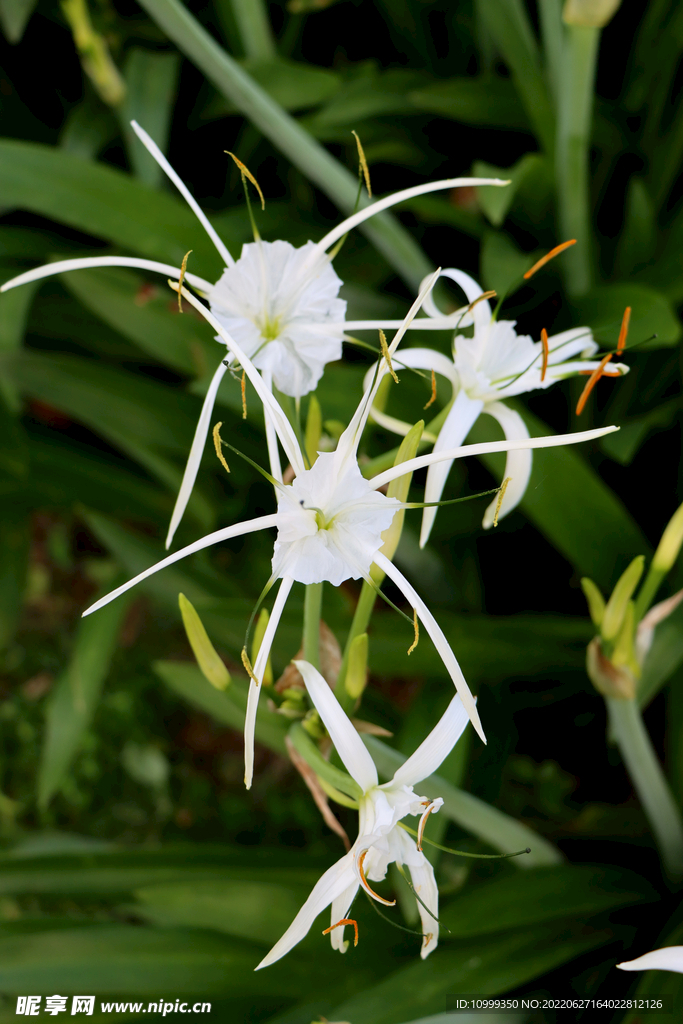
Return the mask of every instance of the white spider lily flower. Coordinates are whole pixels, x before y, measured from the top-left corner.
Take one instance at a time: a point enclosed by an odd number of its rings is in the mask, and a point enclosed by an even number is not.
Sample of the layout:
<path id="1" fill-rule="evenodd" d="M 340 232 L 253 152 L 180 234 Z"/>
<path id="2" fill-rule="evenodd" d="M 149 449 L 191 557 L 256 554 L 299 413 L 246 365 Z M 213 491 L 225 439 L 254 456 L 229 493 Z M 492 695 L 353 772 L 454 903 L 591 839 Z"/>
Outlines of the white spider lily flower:
<path id="1" fill-rule="evenodd" d="M 331 267 L 330 248 L 353 228 L 382 211 L 411 198 L 434 191 L 474 185 L 506 185 L 505 180 L 484 178 L 455 178 L 426 183 L 394 193 L 367 206 L 347 218 L 316 243 L 310 242 L 298 249 L 285 241 L 265 242 L 260 240 L 244 245 L 240 259 L 235 260 L 191 194 L 147 132 L 133 120 L 132 127 L 143 144 L 183 196 L 209 235 L 226 268 L 215 285 L 190 271 L 185 273 L 185 281 L 207 296 L 216 317 L 261 371 L 270 390 L 272 383 L 285 394 L 298 398 L 315 388 L 327 363 L 340 358 L 344 331 L 366 327 L 399 327 L 395 321 L 345 321 L 346 303 L 337 296 L 342 282 Z M 170 545 L 189 501 L 202 457 L 218 389 L 232 359 L 221 360 L 210 383 L 201 412 L 167 536 L 166 547 Z M 104 256 L 59 261 L 21 274 L 2 285 L 1 291 L 70 270 L 118 266 L 145 270 L 178 278 L 180 269 L 169 264 L 128 256 Z M 275 437 L 266 417 L 267 440 L 272 474 L 279 481 L 282 477 Z M 452 324 L 453 316 L 441 317 L 443 328 Z M 437 329 L 439 324 L 431 318 L 425 318 L 430 328 Z"/>
<path id="2" fill-rule="evenodd" d="M 548 388 L 557 381 L 580 373 L 592 372 L 599 364 L 590 358 L 598 349 L 589 328 L 581 327 L 564 331 L 547 339 L 548 348 L 544 358 L 544 344 L 515 332 L 515 321 L 496 321 L 479 285 L 467 273 L 449 267 L 440 274 L 457 283 L 472 305 L 470 323 L 474 323 L 473 337 L 456 334 L 453 340 L 453 360 L 429 349 L 413 348 L 402 351 L 398 365 L 433 372 L 448 379 L 453 389 L 454 400 L 434 445 L 434 453 L 461 445 L 480 414 L 490 415 L 499 423 L 506 438 L 516 440 L 528 437 L 528 430 L 521 416 L 501 400 L 539 389 Z M 519 505 L 527 487 L 532 467 L 531 449 L 511 450 L 507 457 L 504 476 L 511 478 L 498 511 L 498 519 Z M 426 482 L 425 502 L 436 502 L 440 500 L 452 462 L 443 460 L 429 469 Z M 408 426 L 374 408 L 371 415 L 381 426 L 398 433 L 407 433 Z M 428 540 L 437 511 L 436 507 L 424 508 L 420 540 L 422 547 Z M 498 501 L 494 499 L 484 512 L 483 527 L 490 528 L 494 521 Z M 425 304 L 425 311 L 433 317 L 439 313 L 430 294 Z M 625 364 L 613 364 L 615 371 L 623 374 L 629 371 Z M 456 327 L 469 325 L 464 318 Z"/>
<path id="3" fill-rule="evenodd" d="M 574 434 L 467 446 L 422 456 L 393 467 L 368 481 L 363 478 L 357 463 L 358 445 L 382 376 L 377 372 L 333 453 L 321 453 L 312 468 L 308 469 L 292 427 L 251 361 L 208 309 L 185 288 L 181 292 L 221 336 L 235 360 L 240 362 L 264 404 L 264 410 L 295 473 L 293 484 L 277 483 L 278 512 L 219 530 L 169 556 L 92 605 L 84 614 L 90 614 L 150 575 L 188 555 L 226 539 L 272 527 L 277 529 L 271 580 L 282 581 L 253 670 L 245 720 L 245 783 L 249 789 L 252 781 L 254 732 L 261 682 L 277 627 L 293 583 L 331 582 L 337 585 L 349 578 L 369 580 L 373 563 L 386 573 L 415 610 L 431 638 L 481 739 L 485 740 L 476 705 L 452 649 L 433 615 L 402 573 L 381 553 L 382 533 L 390 524 L 400 503 L 376 492 L 386 483 L 413 470 L 446 459 L 526 447 L 551 447 L 595 438 L 618 428 L 610 427 Z M 437 271 L 425 284 L 388 349 L 391 357 L 437 278 Z"/>
<path id="4" fill-rule="evenodd" d="M 414 754 L 401 765 L 391 781 L 380 785 L 375 764 L 354 727 L 321 674 L 306 661 L 295 661 L 312 700 L 346 769 L 359 787 L 359 821 L 358 836 L 351 850 L 321 877 L 289 928 L 256 969 L 267 967 L 281 958 L 306 936 L 318 915 L 331 904 L 331 942 L 334 949 L 345 952 L 348 944 L 344 939 L 344 925 L 337 923 L 346 919 L 360 887 L 373 899 L 384 904 L 390 903 L 375 892 L 369 883 L 384 880 L 389 865 L 395 862 L 408 868 L 414 889 L 419 897 L 417 904 L 422 926 L 423 939 L 421 957 L 426 958 L 438 944 L 438 891 L 432 866 L 414 840 L 399 824 L 408 815 L 419 817 L 419 835 L 428 816 L 441 808 L 443 800 L 424 798 L 414 793 L 414 787 L 436 771 L 458 741 L 469 720 L 459 696 L 454 696 L 442 718 Z"/>
<path id="5" fill-rule="evenodd" d="M 670 946 L 651 951 L 631 961 L 624 962 L 615 965 L 620 969 L 627 971 L 652 970 L 652 969 L 683 973 L 683 946 Z"/>

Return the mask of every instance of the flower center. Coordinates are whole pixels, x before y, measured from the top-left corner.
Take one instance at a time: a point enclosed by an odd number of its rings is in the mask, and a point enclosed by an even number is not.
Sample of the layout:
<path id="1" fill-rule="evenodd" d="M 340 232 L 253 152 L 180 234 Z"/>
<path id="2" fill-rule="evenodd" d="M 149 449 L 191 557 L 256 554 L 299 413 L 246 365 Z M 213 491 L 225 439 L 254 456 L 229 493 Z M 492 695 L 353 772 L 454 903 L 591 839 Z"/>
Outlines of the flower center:
<path id="1" fill-rule="evenodd" d="M 267 343 L 277 339 L 281 330 L 281 319 L 278 317 L 274 319 L 271 319 L 266 315 L 259 325 L 262 338 Z"/>

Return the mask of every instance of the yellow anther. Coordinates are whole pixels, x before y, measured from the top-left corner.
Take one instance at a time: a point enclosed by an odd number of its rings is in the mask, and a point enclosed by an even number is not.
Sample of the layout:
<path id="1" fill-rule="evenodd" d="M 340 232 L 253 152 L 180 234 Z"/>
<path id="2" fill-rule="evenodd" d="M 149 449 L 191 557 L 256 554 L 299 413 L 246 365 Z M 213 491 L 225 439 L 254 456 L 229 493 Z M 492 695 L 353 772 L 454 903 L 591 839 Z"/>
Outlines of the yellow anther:
<path id="1" fill-rule="evenodd" d="M 431 396 L 427 403 L 424 405 L 423 410 L 427 409 L 435 402 L 437 395 L 437 390 L 435 373 L 433 369 L 431 371 Z"/>
<path id="2" fill-rule="evenodd" d="M 256 179 L 244 163 L 237 158 L 231 151 L 225 151 L 228 156 L 229 154 L 237 166 L 244 182 L 245 177 L 253 184 L 259 194 L 262 210 L 265 209 L 265 200 L 261 189 Z"/>
<path id="3" fill-rule="evenodd" d="M 422 841 L 427 821 L 434 809 L 434 803 L 430 801 L 425 811 L 421 816 L 418 828 L 417 845 L 418 851 L 422 852 Z"/>
<path id="4" fill-rule="evenodd" d="M 180 313 L 182 313 L 182 291 L 184 278 L 185 276 L 188 258 L 192 251 L 190 249 L 185 255 L 182 262 L 178 285 L 178 308 Z"/>
<path id="5" fill-rule="evenodd" d="M 419 640 L 419 627 L 417 613 L 416 609 L 414 609 L 413 619 L 414 631 L 414 640 L 407 652 L 408 656 L 415 650 L 418 644 Z"/>
<path id="6" fill-rule="evenodd" d="M 241 654 L 242 663 L 250 678 L 258 687 L 260 683 L 255 675 L 245 647 L 243 648 Z"/>
<path id="7" fill-rule="evenodd" d="M 395 383 L 399 383 L 399 380 L 393 368 L 386 338 L 382 329 L 379 329 L 380 344 L 381 352 L 387 364 L 388 369 Z"/>
<path id="8" fill-rule="evenodd" d="M 351 130 L 356 140 L 359 158 L 359 173 L 361 173 L 365 181 L 366 188 L 369 196 L 372 197 L 370 177 L 368 165 L 360 139 L 355 130 Z"/>
<path id="9" fill-rule="evenodd" d="M 231 473 L 222 451 L 222 440 L 220 436 L 220 429 L 222 425 L 222 420 L 214 426 L 212 434 L 213 438 L 216 455 L 227 473 Z"/>
<path id="10" fill-rule="evenodd" d="M 499 491 L 493 521 L 493 527 L 498 526 L 498 519 L 507 487 L 512 478 L 508 477 L 504 479 L 504 480 Z"/>

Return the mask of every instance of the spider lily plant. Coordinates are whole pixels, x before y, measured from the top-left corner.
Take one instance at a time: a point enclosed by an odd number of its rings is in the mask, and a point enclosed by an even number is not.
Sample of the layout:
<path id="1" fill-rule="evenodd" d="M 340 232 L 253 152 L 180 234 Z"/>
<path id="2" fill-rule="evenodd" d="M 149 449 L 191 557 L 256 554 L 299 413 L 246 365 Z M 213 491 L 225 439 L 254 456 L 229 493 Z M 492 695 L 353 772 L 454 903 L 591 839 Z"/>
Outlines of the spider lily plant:
<path id="1" fill-rule="evenodd" d="M 234 537 L 271 528 L 277 529 L 269 586 L 281 581 L 253 669 L 248 666 L 251 678 L 245 723 L 245 783 L 248 789 L 252 783 L 254 731 L 261 685 L 275 633 L 294 582 L 310 585 L 326 581 L 336 586 L 349 579 L 363 579 L 372 585 L 371 571 L 374 565 L 388 576 L 403 595 L 430 636 L 480 737 L 486 742 L 475 703 L 449 642 L 431 612 L 401 571 L 382 553 L 383 537 L 398 510 L 415 506 L 381 494 L 380 487 L 417 469 L 448 459 L 525 447 L 551 447 L 595 438 L 618 428 L 610 427 L 573 434 L 472 445 L 410 459 L 367 480 L 362 476 L 357 459 L 358 446 L 382 377 L 378 371 L 332 453 L 321 453 L 310 467 L 289 421 L 252 362 L 209 309 L 178 282 L 178 291 L 200 312 L 221 337 L 236 362 L 240 363 L 263 403 L 266 421 L 270 422 L 295 475 L 291 485 L 270 476 L 277 495 L 277 511 L 214 532 L 162 560 L 91 606 L 84 614 L 90 614 L 157 571 L 197 551 Z M 425 284 L 385 353 L 388 363 L 438 277 L 438 270 Z"/>

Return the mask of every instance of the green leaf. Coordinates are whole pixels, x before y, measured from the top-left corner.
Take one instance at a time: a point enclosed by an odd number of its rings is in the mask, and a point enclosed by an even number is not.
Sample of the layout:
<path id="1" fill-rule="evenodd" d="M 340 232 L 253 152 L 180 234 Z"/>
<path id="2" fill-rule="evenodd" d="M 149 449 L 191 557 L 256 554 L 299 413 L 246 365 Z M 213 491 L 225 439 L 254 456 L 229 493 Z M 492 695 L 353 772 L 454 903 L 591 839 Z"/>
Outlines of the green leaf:
<path id="1" fill-rule="evenodd" d="M 638 345 L 640 351 L 672 346 L 680 339 L 681 326 L 669 299 L 660 291 L 646 285 L 633 283 L 600 286 L 584 297 L 571 299 L 571 305 L 575 323 L 590 325 L 597 341 L 609 349 L 615 348 L 624 311 L 629 305 L 632 309 L 626 355 L 629 345 Z M 658 336 L 645 344 L 639 344 L 654 335 Z"/>
<path id="2" fill-rule="evenodd" d="M 267 92 L 269 96 L 285 110 L 294 111 L 315 107 L 330 100 L 340 89 L 342 81 L 339 75 L 329 69 L 306 64 L 282 58 L 271 60 L 248 59 L 240 62 L 245 71 Z M 228 99 L 219 96 L 212 100 L 204 112 L 204 117 L 221 117 L 238 112 L 238 108 Z"/>
<path id="3" fill-rule="evenodd" d="M 51 693 L 46 716 L 46 730 L 38 777 L 38 803 L 41 808 L 45 808 L 60 786 L 94 714 L 105 679 L 109 671 L 123 617 L 130 602 L 129 598 L 107 605 L 100 612 L 80 622 L 69 665 Z"/>
<path id="4" fill-rule="evenodd" d="M 444 802 L 442 810 L 445 815 L 498 851 L 506 853 L 530 846 L 532 853 L 512 859 L 512 864 L 521 870 L 558 863 L 562 858 L 560 853 L 548 842 L 531 829 L 478 798 L 455 787 L 437 775 L 433 775 L 419 784 L 425 796 L 441 797 Z M 386 779 L 392 778 L 398 767 L 405 762 L 406 757 L 373 736 L 363 736 L 363 740 L 373 756 L 379 775 Z"/>
<path id="5" fill-rule="evenodd" d="M 545 162 L 539 154 L 526 154 L 510 168 L 500 168 L 482 161 L 476 160 L 473 165 L 473 175 L 479 177 L 497 177 L 510 180 L 510 184 L 503 188 L 487 186 L 481 186 L 476 189 L 479 202 L 486 215 L 493 225 L 497 227 L 502 225 L 518 190 L 529 176 L 536 173 Z M 529 256 L 525 258 L 531 263 Z"/>
<path id="6" fill-rule="evenodd" d="M 599 444 L 609 457 L 623 465 L 629 465 L 646 439 L 653 433 L 670 428 L 677 421 L 680 411 L 680 401 L 678 397 L 657 406 L 649 411 L 620 424 L 620 431 L 604 436 Z"/>
<path id="7" fill-rule="evenodd" d="M 619 277 L 627 278 L 632 274 L 650 263 L 654 254 L 657 234 L 656 211 L 644 181 L 634 174 L 629 182 L 626 200 L 624 223 L 617 247 L 616 270 Z"/>
<path id="8" fill-rule="evenodd" d="M 162 152 L 166 152 L 172 111 L 180 62 L 179 54 L 172 52 L 157 52 L 133 46 L 128 52 L 124 72 L 126 95 L 123 105 L 119 109 L 121 125 L 126 145 L 135 174 L 145 184 L 158 189 L 166 178 L 163 171 L 141 143 L 130 125 L 130 120 L 136 120 L 154 140 Z"/>
<path id="9" fill-rule="evenodd" d="M 187 250 L 192 249 L 202 276 L 215 280 L 221 271 L 220 258 L 192 212 L 184 205 L 170 196 L 152 189 L 118 170 L 82 159 L 67 152 L 37 144 L 5 139 L 0 141 L 0 190 L 4 207 L 24 209 L 55 220 L 149 258 L 180 265 Z"/>
<path id="10" fill-rule="evenodd" d="M 523 275 L 534 262 L 531 254 L 521 252 L 507 234 L 500 232 L 487 231 L 484 236 L 480 255 L 481 277 L 486 288 L 495 290 L 499 297 L 504 297 L 514 293 L 524 284 Z M 498 191 L 505 192 L 504 188 Z"/>
<path id="11" fill-rule="evenodd" d="M 358 783 L 346 772 L 336 767 L 324 758 L 318 747 L 299 723 L 294 723 L 289 730 L 289 737 L 295 749 L 306 762 L 325 782 L 356 800 L 360 798 L 362 791 Z"/>
<path id="12" fill-rule="evenodd" d="M 5 498 L 6 503 L 0 519 L 0 650 L 4 649 L 12 639 L 22 610 L 25 585 L 28 571 L 31 535 L 30 522 L 26 509 L 14 501 L 8 503 Z"/>
<path id="13" fill-rule="evenodd" d="M 65 119 L 60 136 L 60 147 L 66 152 L 85 160 L 94 160 L 107 145 L 119 136 L 119 126 L 113 109 L 103 103 L 94 92 L 87 92 L 82 101 L 70 110 Z"/>
<path id="14" fill-rule="evenodd" d="M 20 42 L 27 24 L 38 0 L 0 0 L 0 25 L 6 37 L 13 44 Z"/>
<path id="15" fill-rule="evenodd" d="M 373 117 L 402 113 L 406 113 L 406 91 L 418 83 L 420 79 L 414 72 L 398 69 L 379 72 L 375 66 L 363 66 L 351 80 L 346 81 L 341 89 L 328 104 L 314 114 L 302 119 L 301 123 L 318 138 L 339 138 L 336 129 L 349 128 Z"/>
<path id="16" fill-rule="evenodd" d="M 530 929 L 542 923 L 562 918 L 579 917 L 586 918 L 630 904 L 658 899 L 657 894 L 645 880 L 633 873 L 620 869 L 565 865 L 559 865 L 512 875 L 504 875 L 468 888 L 454 900 L 440 910 L 440 920 L 445 929 L 449 929 L 453 940 L 511 929 Z M 444 942 L 450 936 L 443 935 Z"/>
<path id="17" fill-rule="evenodd" d="M 529 130 L 529 123 L 523 108 L 509 82 L 501 78 L 484 76 L 447 79 L 410 92 L 407 99 L 415 107 L 458 122 L 478 126 L 490 126 Z"/>

